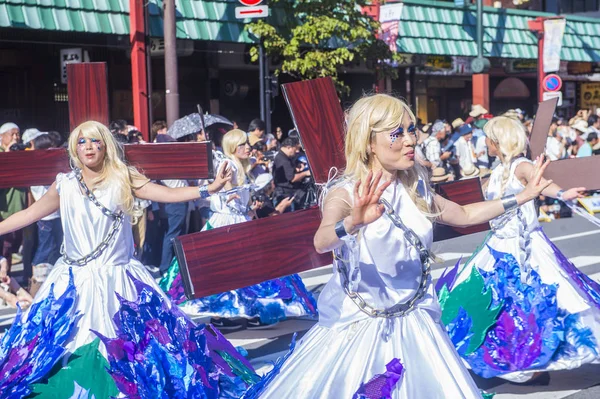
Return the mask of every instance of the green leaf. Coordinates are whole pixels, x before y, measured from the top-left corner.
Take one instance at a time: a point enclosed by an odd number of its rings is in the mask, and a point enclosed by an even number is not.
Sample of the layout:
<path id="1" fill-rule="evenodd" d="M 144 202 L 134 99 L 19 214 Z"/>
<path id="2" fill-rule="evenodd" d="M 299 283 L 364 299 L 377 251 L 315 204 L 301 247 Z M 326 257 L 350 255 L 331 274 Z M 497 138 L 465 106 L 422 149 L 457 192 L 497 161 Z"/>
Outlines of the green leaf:
<path id="1" fill-rule="evenodd" d="M 70 357 L 66 366 L 61 368 L 61 361 L 52 369 L 46 380 L 32 385 L 32 397 L 62 399 L 67 399 L 72 396 L 74 389 L 75 383 L 89 391 L 89 397 L 93 395 L 97 398 L 106 398 L 115 397 L 120 393 L 114 381 L 107 371 L 109 367 L 109 363 L 98 350 L 100 340 L 97 338 L 92 342 L 77 349 Z"/>
<path id="2" fill-rule="evenodd" d="M 277 56 L 283 61 L 274 73 L 279 74 L 283 72 L 301 79 L 310 79 L 326 76 L 332 77 L 340 93 L 348 93 L 349 89 L 339 77 L 341 71 L 347 72 L 353 68 L 353 63 L 362 61 L 373 69 L 374 80 L 388 77 L 397 78 L 397 69 L 391 67 L 384 61 L 392 60 L 396 57 L 385 43 L 376 37 L 380 28 L 380 24 L 362 12 L 361 7 L 373 4 L 369 0 L 346 1 L 320 0 L 271 0 L 272 14 L 269 18 L 251 23 L 246 28 L 263 42 L 266 53 L 270 56 Z M 256 46 L 250 50 L 251 59 L 255 61 L 259 58 Z"/>
<path id="3" fill-rule="evenodd" d="M 460 309 L 463 308 L 472 319 L 472 325 L 470 331 L 472 334 L 466 354 L 471 354 L 481 346 L 489 329 L 495 324 L 499 314 L 502 309 L 502 303 L 493 308 L 490 307 L 492 302 L 492 294 L 491 290 L 486 289 L 483 277 L 479 272 L 476 267 L 472 267 L 471 272 L 468 278 L 456 286 L 449 293 L 445 285 L 440 291 L 439 297 L 442 314 L 441 322 L 446 325 L 456 318 Z"/>

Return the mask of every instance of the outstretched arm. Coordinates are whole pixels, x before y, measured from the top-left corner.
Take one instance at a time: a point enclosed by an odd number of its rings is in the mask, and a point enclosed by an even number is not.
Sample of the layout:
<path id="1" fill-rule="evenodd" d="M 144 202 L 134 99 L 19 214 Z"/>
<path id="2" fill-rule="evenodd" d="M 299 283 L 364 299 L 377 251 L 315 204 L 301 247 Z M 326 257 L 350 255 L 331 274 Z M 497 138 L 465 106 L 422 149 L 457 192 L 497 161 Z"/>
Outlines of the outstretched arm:
<path id="1" fill-rule="evenodd" d="M 141 199 L 164 203 L 171 203 L 191 201 L 201 197 L 198 187 L 187 187 L 171 188 L 150 182 L 139 182 L 140 188 L 134 190 L 135 196 Z M 218 192 L 232 179 L 232 171 L 227 162 L 224 162 L 219 170 L 213 183 L 208 184 L 208 194 L 213 194 Z"/>
<path id="2" fill-rule="evenodd" d="M 60 204 L 60 198 L 56 187 L 56 183 L 53 183 L 45 194 L 31 206 L 23 210 L 12 215 L 0 223 L 0 236 L 20 229 L 38 221 L 44 217 L 56 212 L 59 208 Z"/>
<path id="3" fill-rule="evenodd" d="M 436 204 L 441 211 L 439 221 L 444 224 L 457 227 L 465 227 L 484 223 L 501 215 L 505 211 L 502 200 L 485 201 L 463 206 L 459 205 L 436 194 L 435 199 Z M 531 173 L 526 188 L 521 192 L 515 196 L 516 201 L 519 206 L 538 197 L 542 191 L 552 184 L 552 181 L 543 179 L 542 176 L 550 161 L 543 162 L 544 155 L 536 160 L 535 166 L 532 166 Z"/>
<path id="4" fill-rule="evenodd" d="M 524 185 L 528 184 L 531 175 L 535 166 L 527 162 L 523 162 L 518 165 L 515 171 L 515 174 Z M 575 187 L 564 190 L 560 199 L 565 201 L 569 201 L 578 198 L 584 198 L 583 192 L 587 191 L 585 187 Z M 542 195 L 554 198 L 559 198 L 558 193 L 562 190 L 560 186 L 554 183 L 550 183 L 542 192 Z M 547 182 L 542 176 L 541 183 Z"/>

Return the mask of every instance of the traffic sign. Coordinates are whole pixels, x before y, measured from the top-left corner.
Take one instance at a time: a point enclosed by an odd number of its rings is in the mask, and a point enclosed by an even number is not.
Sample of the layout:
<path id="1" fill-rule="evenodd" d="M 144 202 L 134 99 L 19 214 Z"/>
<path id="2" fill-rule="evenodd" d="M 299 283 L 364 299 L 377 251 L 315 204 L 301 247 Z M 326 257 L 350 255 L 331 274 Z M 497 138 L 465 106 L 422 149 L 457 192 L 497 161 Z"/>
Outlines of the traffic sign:
<path id="1" fill-rule="evenodd" d="M 557 106 L 562 106 L 563 102 L 562 96 L 562 92 L 560 91 L 556 91 L 558 92 L 544 92 L 543 95 L 543 99 L 541 100 L 545 101 L 554 98 L 558 97 L 558 101 Z"/>
<path id="2" fill-rule="evenodd" d="M 262 3 L 263 0 L 239 0 L 239 2 L 245 6 L 256 6 L 261 3 Z"/>
<path id="3" fill-rule="evenodd" d="M 553 74 L 548 74 L 543 80 L 542 85 L 543 89 L 547 92 L 557 92 L 561 90 L 562 86 L 562 80 L 559 75 Z"/>
<path id="4" fill-rule="evenodd" d="M 269 6 L 256 6 L 252 7 L 235 7 L 235 15 L 237 19 L 256 18 L 265 18 L 269 16 Z"/>

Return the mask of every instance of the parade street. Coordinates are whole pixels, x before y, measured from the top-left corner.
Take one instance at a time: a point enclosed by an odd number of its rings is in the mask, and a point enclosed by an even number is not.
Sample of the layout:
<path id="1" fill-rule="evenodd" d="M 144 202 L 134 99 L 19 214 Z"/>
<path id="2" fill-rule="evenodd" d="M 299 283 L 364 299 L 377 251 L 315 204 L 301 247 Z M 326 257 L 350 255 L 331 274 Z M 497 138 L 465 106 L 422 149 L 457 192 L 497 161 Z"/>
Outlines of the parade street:
<path id="1" fill-rule="evenodd" d="M 497 392 L 496 399 L 516 398 L 547 399 L 570 398 L 600 398 L 600 387 L 593 387 L 600 383 L 600 365 L 586 365 L 572 371 L 552 372 L 550 386 L 517 386 L 500 379 L 486 380 L 475 378 L 479 387 L 490 392 Z M 600 229 L 580 217 L 573 217 L 542 224 L 544 230 L 550 238 L 577 267 L 596 281 L 600 281 Z M 272 329 L 257 331 L 242 330 L 225 335 L 236 346 L 242 346 L 247 350 L 252 363 L 261 372 L 268 370 L 272 362 L 285 353 L 294 333 L 298 332 L 298 339 L 313 325 L 315 321 L 303 320 L 290 320 L 281 323 Z M 436 281 L 445 269 L 454 265 L 458 259 L 468 257 L 483 240 L 487 233 L 479 233 L 450 240 L 434 243 L 434 253 L 445 260 L 444 264 L 435 264 L 432 275 Z M 318 293 L 331 276 L 331 266 L 301 274 L 305 283 L 311 292 Z"/>
<path id="2" fill-rule="evenodd" d="M 599 398 L 600 394 L 600 365 L 586 365 L 571 371 L 552 372 L 549 386 L 518 386 L 499 379 L 484 380 L 475 377 L 478 387 L 497 394 L 496 399 L 518 398 L 545 399 L 567 398 L 572 399 Z M 600 229 L 578 216 L 541 224 L 549 237 L 578 268 L 596 281 L 600 281 Z M 259 373 L 263 373 L 269 370 L 272 362 L 285 353 L 294 333 L 298 334 L 298 340 L 316 321 L 304 319 L 285 321 L 270 329 L 249 331 L 245 330 L 237 331 L 226 335 L 233 345 L 245 348 L 248 352 L 248 357 Z M 461 258 L 466 258 L 480 244 L 487 233 L 484 232 L 435 243 L 434 250 L 438 257 L 445 259 L 445 263 L 434 265 L 432 274 L 435 282 L 447 267 L 451 267 Z M 302 273 L 303 281 L 316 297 L 331 275 L 331 266 Z M 0 335 L 12 324 L 15 313 L 14 309 L 0 308 Z"/>

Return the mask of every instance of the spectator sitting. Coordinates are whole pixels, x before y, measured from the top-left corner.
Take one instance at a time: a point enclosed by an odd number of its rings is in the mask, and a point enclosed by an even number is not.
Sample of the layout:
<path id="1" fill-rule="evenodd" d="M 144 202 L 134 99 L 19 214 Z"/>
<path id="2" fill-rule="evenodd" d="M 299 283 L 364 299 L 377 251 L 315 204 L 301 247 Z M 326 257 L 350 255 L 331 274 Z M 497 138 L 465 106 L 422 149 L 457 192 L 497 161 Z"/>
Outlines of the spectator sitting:
<path id="1" fill-rule="evenodd" d="M 472 165 L 466 169 L 461 170 L 461 176 L 462 174 L 461 180 L 473 178 L 477 177 L 481 174 L 480 173 L 479 169 L 473 165 Z"/>
<path id="2" fill-rule="evenodd" d="M 22 136 L 22 141 L 25 146 L 29 149 L 33 150 L 35 149 L 34 142 L 35 139 L 43 135 L 47 136 L 47 132 L 42 132 L 35 128 L 31 128 L 26 130 Z M 51 141 L 50 137 L 46 137 L 46 140 L 50 143 L 52 142 Z M 50 147 L 45 147 L 48 148 Z"/>
<path id="3" fill-rule="evenodd" d="M 264 142 L 264 138 L 266 126 L 265 122 L 258 118 L 251 121 L 248 128 L 248 136 L 250 147 L 260 141 Z"/>
<path id="4" fill-rule="evenodd" d="M 441 167 L 440 167 L 433 169 L 432 175 L 430 181 L 435 184 L 449 181 L 452 179 L 453 175 L 449 173 L 448 172 L 447 174 L 445 169 Z"/>
<path id="5" fill-rule="evenodd" d="M 270 161 L 265 157 L 264 152 L 266 151 L 267 147 L 263 142 L 259 141 L 252 146 L 252 157 L 250 158 L 250 162 L 251 166 L 250 173 L 253 178 L 257 178 L 261 174 L 269 173 Z"/>
<path id="6" fill-rule="evenodd" d="M 433 169 L 439 166 L 443 166 L 444 161 L 448 160 L 453 155 L 449 152 L 441 153 L 441 147 L 440 142 L 446 138 L 446 131 L 444 123 L 438 120 L 433 124 L 429 130 L 431 135 L 423 142 L 425 160 L 431 164 L 430 168 Z"/>
<path id="7" fill-rule="evenodd" d="M 0 277 L 0 300 L 5 302 L 10 307 L 16 308 L 18 303 L 21 307 L 21 309 L 26 309 L 34 301 L 31 295 L 19 285 L 17 281 L 6 275 Z M 0 267 L 7 268 L 7 259 L 1 256 L 0 257 Z"/>
<path id="8" fill-rule="evenodd" d="M 275 185 L 275 203 L 281 202 L 284 198 L 293 197 L 295 193 L 300 187 L 303 179 L 311 175 L 310 169 L 300 172 L 296 171 L 295 158 L 298 151 L 299 141 L 293 138 L 289 137 L 283 141 L 279 152 L 275 156 L 273 168 L 273 174 Z M 296 208 L 292 205 L 292 211 Z"/>
<path id="9" fill-rule="evenodd" d="M 598 145 L 599 140 L 598 139 L 598 134 L 594 132 L 588 133 L 586 141 L 586 143 L 582 145 L 577 153 L 577 157 L 585 157 L 593 155 L 593 148 Z"/>
<path id="10" fill-rule="evenodd" d="M 151 131 L 154 142 L 157 142 L 160 135 L 166 135 L 168 131 L 168 127 L 166 122 L 163 120 L 157 120 L 152 124 Z"/>
<path id="11" fill-rule="evenodd" d="M 268 174 L 263 174 L 256 178 L 255 185 L 265 187 L 259 191 L 256 200 L 263 205 L 256 212 L 258 218 L 261 218 L 278 215 L 284 213 L 293 203 L 295 197 L 289 197 L 282 199 L 275 207 L 273 201 L 273 194 L 275 190 L 275 184 L 272 175 Z"/>
<path id="12" fill-rule="evenodd" d="M 473 129 L 472 125 L 468 124 L 464 124 L 459 128 L 457 132 L 460 136 L 455 144 L 456 148 L 456 155 L 458 158 L 461 171 L 461 176 L 465 170 L 471 171 L 475 165 L 477 159 L 473 145 L 471 141 L 473 134 Z"/>
<path id="13" fill-rule="evenodd" d="M 587 122 L 589 131 L 590 133 L 593 132 L 597 134 L 597 135 L 600 134 L 600 117 L 597 115 L 591 114 L 588 118 Z"/>

